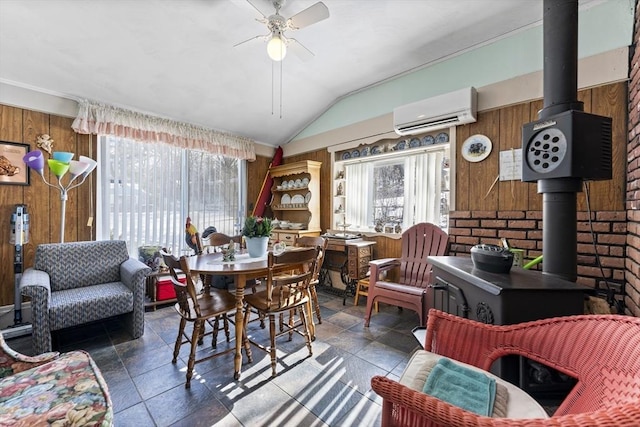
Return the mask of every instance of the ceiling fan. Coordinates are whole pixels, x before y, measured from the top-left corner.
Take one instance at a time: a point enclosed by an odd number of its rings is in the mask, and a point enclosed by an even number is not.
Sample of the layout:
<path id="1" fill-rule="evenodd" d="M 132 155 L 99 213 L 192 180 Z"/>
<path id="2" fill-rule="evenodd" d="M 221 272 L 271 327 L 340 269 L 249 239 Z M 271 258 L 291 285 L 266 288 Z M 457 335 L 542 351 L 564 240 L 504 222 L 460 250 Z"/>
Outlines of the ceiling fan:
<path id="1" fill-rule="evenodd" d="M 280 10 L 285 4 L 286 0 L 272 0 L 270 1 L 275 9 L 275 13 L 269 15 L 261 10 L 258 4 L 258 0 L 246 0 L 263 16 L 255 20 L 267 25 L 269 33 L 263 35 L 259 35 L 234 45 L 235 47 L 255 39 L 269 40 L 267 47 L 267 52 L 270 58 L 275 61 L 282 61 L 286 55 L 288 47 L 295 54 L 303 60 L 307 60 L 315 56 L 311 51 L 294 38 L 285 36 L 286 30 L 297 30 L 308 26 L 328 18 L 330 12 L 324 3 L 318 2 L 287 19 L 279 14 Z"/>

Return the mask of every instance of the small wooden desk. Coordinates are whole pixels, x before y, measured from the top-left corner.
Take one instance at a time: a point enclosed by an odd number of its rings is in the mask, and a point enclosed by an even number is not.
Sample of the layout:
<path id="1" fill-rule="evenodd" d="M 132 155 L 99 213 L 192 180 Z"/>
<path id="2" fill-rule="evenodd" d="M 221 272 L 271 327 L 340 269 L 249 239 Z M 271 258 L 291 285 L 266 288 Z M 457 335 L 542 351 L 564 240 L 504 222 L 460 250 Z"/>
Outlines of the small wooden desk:
<path id="1" fill-rule="evenodd" d="M 325 235 L 323 236 L 328 240 L 327 247 L 327 252 L 323 265 L 323 269 L 340 271 L 342 280 L 345 285 L 343 296 L 343 305 L 345 305 L 346 297 L 355 295 L 355 290 L 357 281 L 367 276 L 369 268 L 369 263 L 373 258 L 373 247 L 377 242 L 364 240 L 361 238 L 351 238 L 347 239 Z M 324 275 L 325 280 L 320 281 L 324 286 L 333 287 L 327 274 Z"/>

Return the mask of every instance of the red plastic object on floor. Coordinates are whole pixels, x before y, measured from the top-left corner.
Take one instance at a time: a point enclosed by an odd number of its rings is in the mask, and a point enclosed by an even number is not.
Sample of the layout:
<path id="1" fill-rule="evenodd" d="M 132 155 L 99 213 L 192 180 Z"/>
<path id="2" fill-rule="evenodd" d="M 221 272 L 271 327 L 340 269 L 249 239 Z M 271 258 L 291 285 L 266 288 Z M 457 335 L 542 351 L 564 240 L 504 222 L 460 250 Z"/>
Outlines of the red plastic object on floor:
<path id="1" fill-rule="evenodd" d="M 162 301 L 170 299 L 176 298 L 175 289 L 174 291 L 173 285 L 170 278 L 167 277 L 166 279 L 161 279 L 156 282 L 156 301 Z M 186 278 L 182 277 L 179 279 L 181 283 L 185 283 Z"/>

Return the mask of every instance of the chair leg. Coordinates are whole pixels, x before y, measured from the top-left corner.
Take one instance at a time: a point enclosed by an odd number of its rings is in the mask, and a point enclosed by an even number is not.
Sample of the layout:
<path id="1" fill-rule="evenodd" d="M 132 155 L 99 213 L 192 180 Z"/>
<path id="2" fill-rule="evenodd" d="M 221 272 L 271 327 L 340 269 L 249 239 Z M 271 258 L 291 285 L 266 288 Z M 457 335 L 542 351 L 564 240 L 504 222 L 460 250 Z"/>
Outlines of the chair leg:
<path id="1" fill-rule="evenodd" d="M 247 354 L 248 362 L 252 364 L 252 354 L 250 348 L 250 344 L 247 333 L 247 328 L 249 321 L 251 311 L 249 306 L 246 306 L 243 320 L 242 337 L 241 337 L 243 345 L 245 349 L 245 353 Z M 235 338 L 238 339 L 238 337 Z"/>
<path id="2" fill-rule="evenodd" d="M 219 330 L 219 324 L 220 316 L 216 316 L 213 327 L 212 340 L 212 346 L 214 349 L 217 348 L 217 337 Z"/>
<path id="3" fill-rule="evenodd" d="M 195 356 L 197 349 L 197 345 L 198 339 L 201 339 L 201 333 L 204 328 L 203 321 L 199 320 L 194 322 L 193 332 L 191 342 L 190 354 L 188 359 L 185 388 L 190 388 L 190 382 L 193 375 L 193 371 L 195 363 Z"/>
<path id="4" fill-rule="evenodd" d="M 303 306 L 300 307 L 301 315 L 300 315 L 304 332 L 304 336 L 309 353 L 310 356 L 313 355 L 312 348 L 312 340 L 311 333 L 309 328 L 309 324 L 312 320 L 311 317 L 312 313 L 307 311 L 307 309 Z"/>
<path id="5" fill-rule="evenodd" d="M 369 327 L 373 304 L 375 297 L 375 296 L 371 291 L 371 289 L 369 289 L 369 293 L 367 297 L 367 305 L 365 317 L 365 327 Z"/>
<path id="6" fill-rule="evenodd" d="M 270 344 L 270 353 L 272 372 L 272 376 L 275 377 L 276 375 L 276 345 L 275 341 L 276 335 L 275 327 L 276 329 L 275 320 L 275 315 L 270 313 L 269 318 Z"/>
<path id="7" fill-rule="evenodd" d="M 227 313 L 222 316 L 223 317 L 224 329 L 227 343 L 228 342 L 230 342 L 230 336 L 229 321 Z"/>
<path id="8" fill-rule="evenodd" d="M 322 324 L 321 316 L 321 312 L 317 294 L 316 287 L 315 285 L 311 285 L 310 288 L 310 292 L 313 303 L 314 308 L 315 306 L 316 317 L 318 321 L 318 324 Z"/>
<path id="9" fill-rule="evenodd" d="M 181 317 L 179 329 L 177 338 L 175 343 L 172 362 L 174 365 L 177 361 L 177 359 L 182 342 L 186 325 L 186 321 L 187 320 L 182 317 Z"/>

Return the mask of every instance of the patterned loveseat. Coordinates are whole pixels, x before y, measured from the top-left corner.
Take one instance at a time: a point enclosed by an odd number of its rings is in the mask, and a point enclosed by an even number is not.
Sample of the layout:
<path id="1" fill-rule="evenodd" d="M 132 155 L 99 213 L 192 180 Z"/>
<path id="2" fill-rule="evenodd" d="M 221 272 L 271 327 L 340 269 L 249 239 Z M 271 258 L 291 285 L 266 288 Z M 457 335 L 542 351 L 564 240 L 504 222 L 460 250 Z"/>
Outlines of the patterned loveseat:
<path id="1" fill-rule="evenodd" d="M 74 351 L 60 355 L 56 353 L 47 353 L 32 357 L 18 353 L 7 346 L 0 331 L 0 426 L 38 426 L 42 425 L 63 426 L 111 426 L 113 422 L 113 410 L 107 386 L 98 368 L 89 354 L 83 351 Z"/>
<path id="2" fill-rule="evenodd" d="M 124 241 L 89 241 L 38 245 L 36 250 L 34 267 L 28 269 L 23 273 L 20 284 L 21 294 L 31 298 L 33 332 L 32 334 L 33 348 L 36 353 L 52 351 L 51 332 L 73 326 L 118 315 L 123 315 L 128 330 L 133 338 L 138 338 L 144 334 L 144 290 L 145 280 L 151 269 L 135 258 L 130 258 Z"/>

